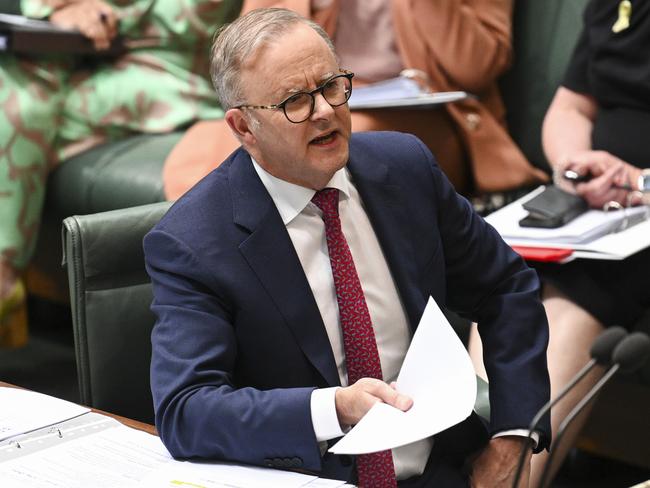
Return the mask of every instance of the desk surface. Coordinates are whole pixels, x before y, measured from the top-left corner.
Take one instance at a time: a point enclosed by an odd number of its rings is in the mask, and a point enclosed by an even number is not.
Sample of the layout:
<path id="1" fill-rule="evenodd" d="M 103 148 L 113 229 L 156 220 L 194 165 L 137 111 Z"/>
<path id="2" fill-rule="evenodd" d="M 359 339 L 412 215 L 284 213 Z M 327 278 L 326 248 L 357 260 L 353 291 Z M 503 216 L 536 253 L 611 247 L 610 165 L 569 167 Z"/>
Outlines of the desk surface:
<path id="1" fill-rule="evenodd" d="M 93 408 L 91 408 L 92 411 L 108 416 L 117 420 L 125 425 L 148 433 L 153 435 L 157 435 L 156 429 L 153 425 L 131 419 L 107 412 Z M 22 387 L 4 382 L 0 380 L 0 387 L 22 388 Z"/>

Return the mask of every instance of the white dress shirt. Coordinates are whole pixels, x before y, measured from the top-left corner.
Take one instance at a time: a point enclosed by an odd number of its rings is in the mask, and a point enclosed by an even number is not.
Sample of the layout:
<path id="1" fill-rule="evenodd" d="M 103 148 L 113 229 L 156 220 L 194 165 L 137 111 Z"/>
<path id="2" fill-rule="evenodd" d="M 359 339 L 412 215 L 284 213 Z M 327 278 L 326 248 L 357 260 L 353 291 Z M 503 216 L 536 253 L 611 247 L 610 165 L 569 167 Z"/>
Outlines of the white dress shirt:
<path id="1" fill-rule="evenodd" d="M 384 381 L 389 383 L 396 380 L 411 339 L 411 335 L 403 305 L 379 242 L 347 169 L 343 168 L 336 172 L 326 187 L 339 189 L 339 213 L 342 229 L 350 249 L 366 300 L 376 339 Z M 300 261 L 322 317 L 333 352 L 341 385 L 348 386 L 345 355 L 336 294 L 321 211 L 311 200 L 316 191 L 274 177 L 253 160 L 254 168 L 274 202 L 285 225 Z M 314 390 L 311 397 L 311 409 L 314 431 L 323 451 L 326 447 L 325 441 L 344 435 L 336 413 L 334 396 L 337 387 Z M 396 476 L 399 481 L 423 473 L 434 439 L 429 438 L 392 450 Z M 505 431 L 497 435 L 527 434 L 527 431 Z"/>

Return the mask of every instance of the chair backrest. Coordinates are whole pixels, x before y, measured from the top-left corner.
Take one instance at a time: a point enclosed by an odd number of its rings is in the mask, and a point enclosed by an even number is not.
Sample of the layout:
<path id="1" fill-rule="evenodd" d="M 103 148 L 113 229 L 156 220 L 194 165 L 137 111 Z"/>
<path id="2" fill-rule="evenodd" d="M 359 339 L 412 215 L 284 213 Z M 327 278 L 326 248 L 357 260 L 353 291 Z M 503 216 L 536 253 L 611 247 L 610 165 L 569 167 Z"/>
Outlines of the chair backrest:
<path id="1" fill-rule="evenodd" d="M 142 238 L 160 219 L 170 206 L 170 202 L 164 202 L 83 216 L 73 216 L 64 220 L 64 262 L 67 266 L 69 280 L 76 358 L 81 402 L 86 405 L 149 423 L 153 423 L 153 406 L 150 389 L 149 371 L 151 354 L 150 334 L 154 323 L 154 317 L 150 310 L 152 295 L 150 280 L 145 270 Z"/>
<path id="2" fill-rule="evenodd" d="M 563 77 L 578 37 L 582 29 L 582 13 L 589 0 L 516 0 L 513 21 L 513 41 L 514 55 L 513 66 L 504 76 L 500 84 L 507 111 L 507 119 L 509 132 L 532 164 L 549 172 L 549 166 L 543 153 L 541 142 L 541 129 L 544 116 L 555 92 Z"/>

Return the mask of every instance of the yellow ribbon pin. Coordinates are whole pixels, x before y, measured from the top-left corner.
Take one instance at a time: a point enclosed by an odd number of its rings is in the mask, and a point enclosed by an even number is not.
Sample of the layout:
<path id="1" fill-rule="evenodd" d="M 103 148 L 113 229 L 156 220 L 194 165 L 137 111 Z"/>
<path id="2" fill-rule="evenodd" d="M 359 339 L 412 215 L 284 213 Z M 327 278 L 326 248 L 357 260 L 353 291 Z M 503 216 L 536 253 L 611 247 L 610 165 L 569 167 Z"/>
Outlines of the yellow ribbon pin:
<path id="1" fill-rule="evenodd" d="M 630 24 L 630 20 L 632 12 L 632 5 L 630 0 L 622 0 L 619 5 L 618 14 L 618 18 L 612 27 L 612 32 L 618 33 L 628 28 Z"/>

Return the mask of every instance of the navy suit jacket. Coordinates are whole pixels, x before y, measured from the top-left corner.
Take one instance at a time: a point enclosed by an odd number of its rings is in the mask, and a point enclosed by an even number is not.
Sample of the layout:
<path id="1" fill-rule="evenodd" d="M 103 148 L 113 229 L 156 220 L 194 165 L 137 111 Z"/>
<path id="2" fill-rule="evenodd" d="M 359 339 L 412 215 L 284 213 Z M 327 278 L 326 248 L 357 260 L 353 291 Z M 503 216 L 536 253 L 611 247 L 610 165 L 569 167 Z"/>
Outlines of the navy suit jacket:
<path id="1" fill-rule="evenodd" d="M 322 457 L 313 430 L 310 411 L 311 390 L 340 384 L 334 358 L 319 311 L 295 250 L 274 203 L 255 172 L 249 155 L 240 148 L 177 202 L 144 240 L 146 264 L 153 283 L 156 323 L 152 335 L 153 349 L 151 379 L 158 433 L 173 456 L 220 459 L 253 464 L 303 468 L 330 476 L 345 476 L 346 463 L 335 455 Z M 402 133 L 354 133 L 350 143 L 349 169 L 385 255 L 414 331 L 430 295 L 441 305 L 479 323 L 490 382 L 491 417 L 489 431 L 524 428 L 550 395 L 545 357 L 549 329 L 539 297 L 538 277 L 501 239 L 454 190 L 426 147 L 416 138 Z M 541 448 L 548 444 L 548 422 L 542 428 Z"/>

